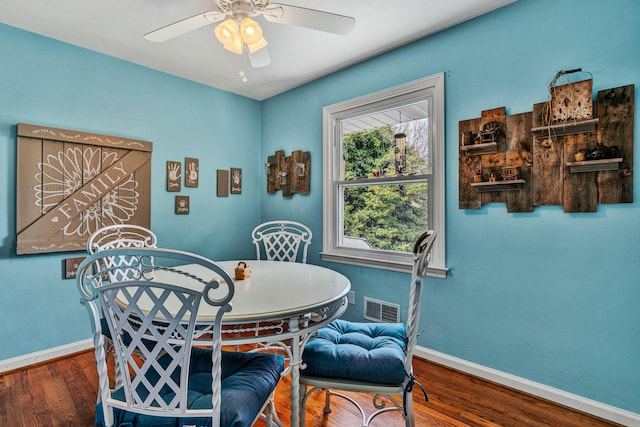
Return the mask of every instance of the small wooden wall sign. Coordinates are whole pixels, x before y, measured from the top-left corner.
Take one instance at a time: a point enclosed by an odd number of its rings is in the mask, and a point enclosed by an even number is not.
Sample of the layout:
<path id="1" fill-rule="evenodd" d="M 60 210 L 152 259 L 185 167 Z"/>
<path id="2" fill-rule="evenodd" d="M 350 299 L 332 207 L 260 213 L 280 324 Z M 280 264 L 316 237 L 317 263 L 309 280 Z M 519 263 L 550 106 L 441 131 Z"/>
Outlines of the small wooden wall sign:
<path id="1" fill-rule="evenodd" d="M 176 192 L 181 190 L 181 163 L 174 161 L 167 161 L 166 164 L 167 181 L 166 183 L 167 187 L 167 191 L 172 191 Z"/>
<path id="2" fill-rule="evenodd" d="M 199 169 L 199 160 L 194 158 L 185 158 L 185 187 L 198 187 Z"/>
<path id="3" fill-rule="evenodd" d="M 175 213 L 178 214 L 189 214 L 189 196 L 176 196 L 175 201 Z"/>
<path id="4" fill-rule="evenodd" d="M 229 172 L 226 170 L 217 170 L 217 197 L 228 197 L 229 193 Z"/>
<path id="5" fill-rule="evenodd" d="M 242 169 L 238 168 L 231 168 L 231 173 L 230 190 L 231 194 L 242 194 Z"/>
<path id="6" fill-rule="evenodd" d="M 79 266 L 86 257 L 76 257 L 74 258 L 66 258 L 64 261 L 64 279 L 71 279 L 76 278 L 77 272 Z"/>
<path id="7" fill-rule="evenodd" d="M 277 150 L 273 156 L 269 156 L 267 160 L 267 193 L 273 193 L 281 189 L 283 197 L 291 197 L 293 193 L 309 194 L 310 190 L 310 155 L 308 151 L 303 151 L 297 150 L 292 152 L 291 156 L 285 158 L 283 150 Z"/>

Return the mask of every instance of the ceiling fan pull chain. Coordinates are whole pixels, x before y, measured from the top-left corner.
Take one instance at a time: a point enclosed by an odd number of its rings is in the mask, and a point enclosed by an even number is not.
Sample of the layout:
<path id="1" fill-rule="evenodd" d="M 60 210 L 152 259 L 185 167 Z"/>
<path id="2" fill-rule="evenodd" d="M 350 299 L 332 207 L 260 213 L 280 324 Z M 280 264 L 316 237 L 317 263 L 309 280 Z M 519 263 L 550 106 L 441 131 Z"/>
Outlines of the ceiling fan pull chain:
<path id="1" fill-rule="evenodd" d="M 238 74 L 240 76 L 241 80 L 243 83 L 247 83 L 248 81 L 248 79 L 244 71 L 245 60 L 245 56 L 246 52 L 243 51 L 243 54 L 241 54 L 240 65 L 240 70 Z"/>

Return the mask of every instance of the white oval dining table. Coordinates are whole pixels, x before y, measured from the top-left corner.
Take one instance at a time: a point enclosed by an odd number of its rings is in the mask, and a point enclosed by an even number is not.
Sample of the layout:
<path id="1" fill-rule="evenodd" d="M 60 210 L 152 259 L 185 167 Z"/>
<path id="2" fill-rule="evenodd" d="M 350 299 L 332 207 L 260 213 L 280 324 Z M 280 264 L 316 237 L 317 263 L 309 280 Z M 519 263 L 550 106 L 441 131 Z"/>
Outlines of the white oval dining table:
<path id="1" fill-rule="evenodd" d="M 235 292 L 231 302 L 233 310 L 223 315 L 222 330 L 223 345 L 260 344 L 261 349 L 279 348 L 288 354 L 288 365 L 283 374 L 291 374 L 291 426 L 299 426 L 299 376 L 303 347 L 313 332 L 342 315 L 347 307 L 347 294 L 351 288 L 350 281 L 343 275 L 330 269 L 316 265 L 290 262 L 273 261 L 243 260 L 251 270 L 250 278 L 240 280 L 234 280 Z M 217 309 L 207 304 L 201 304 L 197 319 L 199 334 L 194 339 L 205 344 L 208 331 Z M 241 261 L 215 261 L 233 277 L 235 269 Z M 180 266 L 182 270 L 207 279 L 199 275 L 201 266 L 195 265 Z M 161 279 L 162 271 L 155 271 L 155 280 Z"/>

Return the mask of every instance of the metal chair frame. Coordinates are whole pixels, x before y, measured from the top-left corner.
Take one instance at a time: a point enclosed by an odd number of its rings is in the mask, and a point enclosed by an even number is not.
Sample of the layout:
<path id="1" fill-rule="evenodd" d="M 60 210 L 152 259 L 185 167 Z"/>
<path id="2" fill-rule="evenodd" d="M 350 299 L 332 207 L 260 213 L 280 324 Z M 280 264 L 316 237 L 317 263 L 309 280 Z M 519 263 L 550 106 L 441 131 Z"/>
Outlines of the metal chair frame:
<path id="1" fill-rule="evenodd" d="M 312 232 L 308 227 L 298 222 L 285 220 L 264 222 L 253 229 L 252 234 L 252 240 L 256 248 L 256 256 L 258 260 L 262 259 L 262 253 L 264 253 L 264 259 L 278 261 L 299 262 L 306 263 L 307 259 L 307 251 L 312 239 Z"/>
<path id="2" fill-rule="evenodd" d="M 87 242 L 87 253 L 92 254 L 100 250 L 115 249 L 129 247 L 156 247 L 157 243 L 157 237 L 152 231 L 144 227 L 132 224 L 116 224 L 105 226 L 95 231 L 91 236 Z"/>
<path id="3" fill-rule="evenodd" d="M 87 242 L 87 253 L 92 254 L 111 249 L 156 247 L 157 243 L 157 237 L 152 231 L 144 227 L 133 224 L 114 224 L 99 228 L 90 237 Z M 124 268 L 114 268 L 117 267 L 124 267 L 135 261 L 126 255 L 121 254 L 114 257 L 100 257 L 97 262 L 101 262 L 102 265 L 95 264 L 95 268 L 98 270 L 106 269 L 110 281 L 126 280 L 128 276 L 136 275 L 135 270 L 131 270 Z M 110 338 L 105 337 L 106 350 L 109 351 L 113 348 L 113 344 Z M 116 387 L 121 386 L 121 375 L 116 375 Z M 116 357 L 115 361 L 116 367 L 116 372 L 120 372 L 119 360 Z"/>
<path id="4" fill-rule="evenodd" d="M 110 427 L 114 421 L 113 408 L 148 415 L 166 417 L 211 417 L 213 427 L 220 427 L 221 381 L 221 323 L 223 314 L 231 310 L 231 300 L 234 294 L 234 282 L 225 270 L 212 261 L 197 255 L 175 250 L 148 248 L 123 248 L 100 251 L 86 258 L 78 268 L 77 283 L 81 296 L 81 303 L 87 307 L 91 319 L 99 379 L 99 391 L 105 424 Z M 196 329 L 197 311 L 203 300 L 207 304 L 218 307 L 213 324 L 209 331 L 212 351 L 212 409 L 187 409 L 188 377 L 191 351 Z M 124 367 L 120 372 L 125 399 L 121 400 L 115 398 L 110 388 L 101 318 L 104 313 L 113 341 L 117 365 Z M 181 270 L 180 265 L 197 264 L 207 273 L 196 275 Z M 107 265 L 106 260 L 124 256 L 131 261 L 125 266 Z M 176 393 L 169 401 L 158 394 L 166 386 Z M 169 272 L 173 279 L 160 281 L 155 279 L 157 271 Z M 142 310 L 138 304 L 144 299 L 152 302 L 151 309 Z M 269 426 L 272 422 L 270 399 L 265 404 Z M 157 363 L 160 356 L 172 359 L 168 366 Z M 174 314 L 167 306 L 169 302 L 181 308 Z M 118 269 L 127 269 L 127 275 L 118 274 Z M 152 381 L 147 377 L 147 373 L 155 373 Z M 217 278 L 205 280 L 204 275 Z M 165 283 L 171 281 L 179 284 Z"/>
<path id="5" fill-rule="evenodd" d="M 375 417 L 383 413 L 396 410 L 401 411 L 407 427 L 415 426 L 412 391 L 415 386 L 419 387 L 427 400 L 426 391 L 416 380 L 413 374 L 412 360 L 417 343 L 419 322 L 421 309 L 421 300 L 424 278 L 426 277 L 434 241 L 436 236 L 435 232 L 430 230 L 422 234 L 417 240 L 414 246 L 414 256 L 406 333 L 407 341 L 404 364 L 405 374 L 403 384 L 392 385 L 375 383 L 376 367 L 371 366 L 371 381 L 358 381 L 350 379 L 305 376 L 303 368 L 300 377 L 300 391 L 301 399 L 300 412 L 301 426 L 305 426 L 306 401 L 312 393 L 322 390 L 326 391 L 324 413 L 330 413 L 330 396 L 336 396 L 346 399 L 356 406 L 362 417 L 362 426 L 367 427 Z M 344 394 L 333 391 L 334 390 L 369 393 L 373 394 L 373 404 L 376 410 L 368 416 L 362 406 L 354 399 Z M 393 396 L 402 396 L 401 400 Z"/>

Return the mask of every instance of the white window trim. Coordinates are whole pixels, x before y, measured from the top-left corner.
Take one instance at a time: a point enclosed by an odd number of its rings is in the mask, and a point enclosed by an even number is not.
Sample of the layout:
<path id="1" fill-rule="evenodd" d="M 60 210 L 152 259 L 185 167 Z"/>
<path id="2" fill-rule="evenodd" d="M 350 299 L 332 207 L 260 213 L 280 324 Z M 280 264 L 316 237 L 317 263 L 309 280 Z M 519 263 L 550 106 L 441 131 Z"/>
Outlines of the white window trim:
<path id="1" fill-rule="evenodd" d="M 402 254 L 393 252 L 371 251 L 337 246 L 339 210 L 336 185 L 341 170 L 339 157 L 335 152 L 340 136 L 336 124 L 338 120 L 352 115 L 359 110 L 365 111 L 371 109 L 376 104 L 396 103 L 400 100 L 420 97 L 429 92 L 433 94 L 431 136 L 432 178 L 429 184 L 433 188 L 431 201 L 432 205 L 430 223 L 437 234 L 432 254 L 428 275 L 435 277 L 445 278 L 447 273 L 445 258 L 445 163 L 444 154 L 445 150 L 444 125 L 444 72 L 438 74 L 357 98 L 323 107 L 323 243 L 322 260 L 327 261 L 404 272 L 411 272 L 413 260 L 411 254 Z"/>

